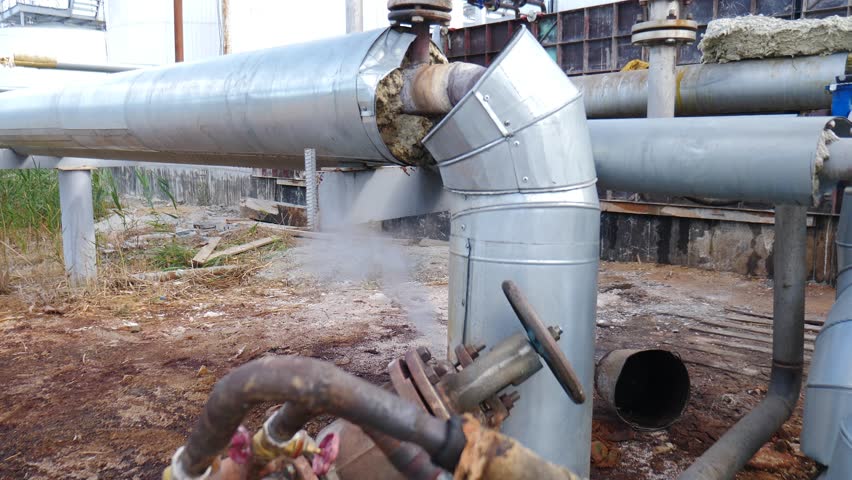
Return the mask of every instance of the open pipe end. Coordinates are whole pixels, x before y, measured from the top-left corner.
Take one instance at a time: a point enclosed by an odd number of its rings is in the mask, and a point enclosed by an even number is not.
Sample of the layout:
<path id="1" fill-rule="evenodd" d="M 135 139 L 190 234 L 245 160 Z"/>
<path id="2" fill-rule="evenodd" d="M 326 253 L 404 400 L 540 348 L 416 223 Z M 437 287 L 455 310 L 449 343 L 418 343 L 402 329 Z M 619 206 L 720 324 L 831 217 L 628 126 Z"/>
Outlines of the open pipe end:
<path id="1" fill-rule="evenodd" d="M 610 405 L 621 419 L 636 429 L 650 431 L 663 429 L 674 423 L 681 415 L 687 406 L 690 394 L 690 381 L 689 374 L 682 360 L 674 353 L 664 350 L 615 350 L 604 356 L 598 364 L 596 372 L 596 388 L 599 393 Z"/>

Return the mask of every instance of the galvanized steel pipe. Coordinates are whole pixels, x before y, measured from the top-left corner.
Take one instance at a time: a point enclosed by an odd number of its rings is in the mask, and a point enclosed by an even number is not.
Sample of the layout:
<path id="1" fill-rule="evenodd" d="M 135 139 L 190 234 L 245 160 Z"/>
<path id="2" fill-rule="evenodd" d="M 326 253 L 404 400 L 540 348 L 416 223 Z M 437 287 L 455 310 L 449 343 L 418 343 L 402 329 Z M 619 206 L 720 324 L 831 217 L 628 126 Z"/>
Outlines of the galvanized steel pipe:
<path id="1" fill-rule="evenodd" d="M 371 164 L 406 163 L 391 153 L 377 124 L 378 88 L 380 81 L 400 67 L 415 36 L 409 33 L 390 29 L 355 34 L 315 42 L 225 56 L 207 60 L 122 73 L 105 77 L 102 81 L 68 86 L 57 90 L 27 90 L 4 94 L 0 111 L 0 144 L 23 154 L 201 164 L 303 168 L 303 148 L 316 147 L 318 167 L 335 166 L 342 162 L 356 161 Z"/>
<path id="2" fill-rule="evenodd" d="M 805 301 L 807 233 L 807 208 L 803 206 L 780 206 L 776 207 L 775 239 L 773 253 L 774 260 L 773 297 L 773 352 L 772 367 L 767 394 L 763 401 L 732 427 L 679 477 L 680 480 L 732 480 L 737 473 L 786 421 L 792 413 L 799 398 L 804 358 L 804 307 Z"/>
<path id="3" fill-rule="evenodd" d="M 849 54 L 839 53 L 835 55 L 741 61 L 722 64 L 698 64 L 678 67 L 676 77 L 675 105 L 677 115 L 684 116 L 771 112 L 795 112 L 831 108 L 831 96 L 825 92 L 825 86 L 833 82 L 836 76 L 847 74 Z M 649 72 L 643 70 L 573 77 L 572 81 L 583 91 L 587 116 L 593 118 L 642 117 L 646 115 L 649 89 Z"/>
<path id="4" fill-rule="evenodd" d="M 849 367 L 852 363 L 852 317 L 852 278 L 852 188 L 847 188 L 844 193 L 840 222 L 836 236 L 838 274 L 836 300 L 821 331 L 817 337 L 806 388 L 803 427 L 801 437 L 802 451 L 819 462 L 834 469 L 832 456 L 842 423 L 852 412 L 852 372 Z"/>
<path id="5" fill-rule="evenodd" d="M 509 302 L 499 298 L 503 280 L 514 280 L 527 294 L 544 322 L 558 324 L 564 331 L 559 345 L 573 366 L 585 391 L 592 389 L 597 272 L 599 249 L 599 207 L 589 135 L 580 94 L 533 37 L 525 30 L 516 35 L 476 85 L 422 142 L 435 158 L 446 188 L 459 194 L 451 211 L 448 345 L 470 343 L 494 345 L 522 328 Z M 518 387 L 523 400 L 515 405 L 502 430 L 548 460 L 568 467 L 585 477 L 589 473 L 592 402 L 572 403 L 551 372 L 542 370 Z"/>
<path id="6" fill-rule="evenodd" d="M 599 185 L 614 190 L 701 197 L 724 198 L 804 205 L 814 205 L 824 189 L 852 173 L 852 154 L 846 151 L 852 147 L 852 140 L 842 138 L 850 136 L 850 122 L 846 119 L 830 117 L 742 116 L 738 117 L 703 117 L 668 119 L 618 119 L 589 121 Z"/>

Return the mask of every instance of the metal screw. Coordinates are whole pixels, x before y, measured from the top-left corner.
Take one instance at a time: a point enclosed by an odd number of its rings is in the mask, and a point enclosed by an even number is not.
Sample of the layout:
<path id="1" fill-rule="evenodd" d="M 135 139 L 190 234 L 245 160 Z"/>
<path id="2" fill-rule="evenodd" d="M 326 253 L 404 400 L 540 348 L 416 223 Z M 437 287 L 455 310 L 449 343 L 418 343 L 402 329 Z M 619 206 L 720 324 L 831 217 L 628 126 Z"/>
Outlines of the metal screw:
<path id="1" fill-rule="evenodd" d="M 676 39 L 675 39 L 670 38 L 665 40 L 665 44 L 669 45 L 673 45 L 676 44 Z"/>
<path id="2" fill-rule="evenodd" d="M 435 365 L 434 368 L 435 373 L 440 377 L 442 377 L 446 375 L 450 372 L 452 366 L 447 363 L 441 362 Z"/>
<path id="3" fill-rule="evenodd" d="M 504 120 L 504 125 L 506 126 L 510 126 L 511 124 L 511 122 L 507 120 L 505 122 Z"/>
<path id="4" fill-rule="evenodd" d="M 431 353 L 427 347 L 421 346 L 416 349 L 417 352 L 421 359 L 425 362 L 429 361 L 432 358 Z"/>
<path id="5" fill-rule="evenodd" d="M 483 99 L 485 100 L 483 101 L 487 101 L 486 102 L 490 100 L 490 96 L 488 95 L 484 95 Z"/>
<path id="6" fill-rule="evenodd" d="M 461 230 L 465 230 L 466 228 L 465 224 L 461 224 Z"/>
<path id="7" fill-rule="evenodd" d="M 439 376 L 431 365 L 425 365 L 424 371 L 429 382 L 434 385 L 440 380 Z"/>
<path id="8" fill-rule="evenodd" d="M 529 178 L 525 176 L 522 178 L 522 182 L 527 183 L 529 179 L 527 179 Z"/>
<path id="9" fill-rule="evenodd" d="M 470 356 L 474 359 L 478 357 L 480 352 L 487 347 L 483 344 L 479 344 L 475 345 L 467 344 L 465 348 Z"/>
<path id="10" fill-rule="evenodd" d="M 519 147 L 520 146 L 520 142 L 519 141 L 516 141 L 512 144 L 516 147 Z"/>

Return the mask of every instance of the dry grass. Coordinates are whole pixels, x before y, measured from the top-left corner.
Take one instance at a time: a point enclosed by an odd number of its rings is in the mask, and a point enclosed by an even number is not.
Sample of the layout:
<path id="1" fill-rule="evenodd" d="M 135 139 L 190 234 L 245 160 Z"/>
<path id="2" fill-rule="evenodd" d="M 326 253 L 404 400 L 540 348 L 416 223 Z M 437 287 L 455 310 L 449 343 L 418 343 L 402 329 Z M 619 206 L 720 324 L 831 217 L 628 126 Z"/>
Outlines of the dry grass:
<path id="1" fill-rule="evenodd" d="M 140 281 L 133 278 L 134 274 L 172 270 L 189 266 L 193 254 L 205 243 L 199 237 L 181 238 L 156 238 L 141 242 L 135 240 L 165 230 L 148 224 L 128 224 L 123 228 L 98 237 L 98 281 L 85 288 L 71 288 L 66 278 L 61 256 L 56 254 L 56 246 L 50 238 L 34 239 L 25 251 L 9 243 L 0 242 L 0 295 L 13 295 L 29 306 L 30 310 L 52 313 L 98 312 L 118 318 L 142 311 L 156 309 L 164 302 L 174 303 L 197 302 L 204 298 L 214 301 L 236 287 L 246 285 L 251 277 L 266 265 L 269 254 L 290 246 L 292 240 L 284 235 L 280 241 L 236 256 L 218 259 L 213 265 L 218 266 L 229 265 L 237 268 L 219 269 L 214 273 L 188 276 L 165 282 Z M 263 237 L 267 232 L 260 231 L 255 227 L 245 227 L 226 232 L 217 250 L 243 244 Z M 59 247 L 61 252 L 61 238 L 57 232 Z"/>

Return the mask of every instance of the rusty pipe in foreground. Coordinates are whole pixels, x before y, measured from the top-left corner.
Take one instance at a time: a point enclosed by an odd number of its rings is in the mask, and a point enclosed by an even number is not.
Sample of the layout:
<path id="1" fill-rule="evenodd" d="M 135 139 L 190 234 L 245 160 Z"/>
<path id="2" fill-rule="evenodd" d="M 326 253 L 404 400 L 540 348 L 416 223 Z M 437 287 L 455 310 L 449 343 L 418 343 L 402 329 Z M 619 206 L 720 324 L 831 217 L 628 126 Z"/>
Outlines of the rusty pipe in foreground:
<path id="1" fill-rule="evenodd" d="M 216 457 L 228 445 L 232 435 L 247 412 L 254 406 L 262 402 L 283 400 L 298 404 L 312 412 L 333 414 L 358 425 L 363 425 L 386 433 L 397 439 L 414 443 L 424 448 L 436 464 L 449 470 L 454 469 L 466 441 L 457 417 L 446 421 L 432 417 L 410 402 L 320 360 L 297 357 L 273 357 L 253 361 L 234 370 L 217 383 L 185 446 L 174 456 L 172 469 L 190 477 L 204 475 Z"/>
<path id="2" fill-rule="evenodd" d="M 404 70 L 405 81 L 401 93 L 403 112 L 431 115 L 442 115 L 448 113 L 473 87 L 485 72 L 486 68 L 476 64 L 456 62 L 448 64 L 421 64 Z"/>
<path id="3" fill-rule="evenodd" d="M 581 480 L 581 477 L 564 467 L 549 463 L 522 445 L 517 440 L 490 429 L 484 428 L 473 416 L 465 414 L 463 428 L 467 443 L 462 453 L 453 478 L 457 480 Z"/>

